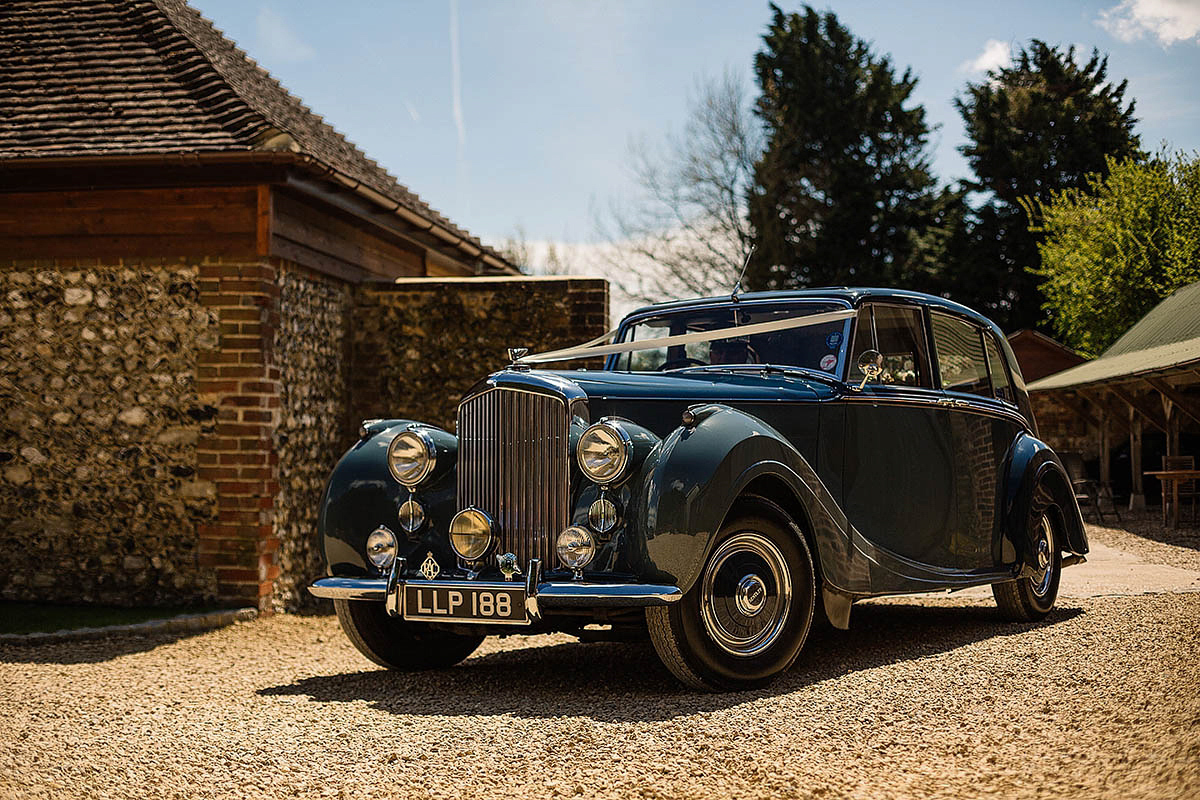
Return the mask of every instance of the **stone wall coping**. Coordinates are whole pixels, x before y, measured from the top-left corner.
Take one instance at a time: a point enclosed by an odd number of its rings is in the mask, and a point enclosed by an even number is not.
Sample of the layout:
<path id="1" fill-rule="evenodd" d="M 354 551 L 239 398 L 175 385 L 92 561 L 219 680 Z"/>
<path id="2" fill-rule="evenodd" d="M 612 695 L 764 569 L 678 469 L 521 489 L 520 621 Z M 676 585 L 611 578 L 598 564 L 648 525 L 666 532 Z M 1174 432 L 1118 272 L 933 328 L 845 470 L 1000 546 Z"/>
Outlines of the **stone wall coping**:
<path id="1" fill-rule="evenodd" d="M 199 632 L 227 626 L 239 621 L 251 621 L 258 617 L 257 609 L 248 607 L 215 612 L 179 615 L 164 619 L 151 620 L 141 623 L 69 629 L 52 632 L 38 632 L 26 634 L 0 634 L 0 644 L 30 645 L 102 638 L 118 635 L 132 635 L 139 636 L 169 633 Z"/>
<path id="2" fill-rule="evenodd" d="M 403 277 L 388 281 L 364 281 L 365 285 L 372 287 L 451 283 L 468 285 L 479 284 L 500 283 L 589 281 L 596 282 L 608 282 L 603 276 L 573 275 L 503 275 L 501 276 L 470 276 L 466 277 L 438 276 Z"/>

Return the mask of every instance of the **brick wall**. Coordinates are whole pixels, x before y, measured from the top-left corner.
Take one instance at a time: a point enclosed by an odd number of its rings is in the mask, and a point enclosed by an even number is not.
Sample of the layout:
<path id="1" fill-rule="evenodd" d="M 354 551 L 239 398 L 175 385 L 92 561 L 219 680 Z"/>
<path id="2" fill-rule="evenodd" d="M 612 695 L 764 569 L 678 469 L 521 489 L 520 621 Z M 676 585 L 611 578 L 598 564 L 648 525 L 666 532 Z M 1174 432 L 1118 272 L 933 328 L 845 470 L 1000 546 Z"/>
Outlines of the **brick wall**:
<path id="1" fill-rule="evenodd" d="M 1051 392 L 1037 392 L 1030 395 L 1033 412 L 1038 425 L 1039 436 L 1057 452 L 1081 452 L 1085 460 L 1099 459 L 1099 435 L 1076 410 L 1057 401 Z M 1091 408 L 1091 413 L 1096 414 L 1096 410 Z M 1086 405 L 1087 401 L 1080 400 Z"/>
<path id="2" fill-rule="evenodd" d="M 273 437 L 280 408 L 280 370 L 274 359 L 275 332 L 279 324 L 277 267 L 265 261 L 253 263 L 211 263 L 200 266 L 200 302 L 218 317 L 219 337 L 215 345 L 200 351 L 197 388 L 202 401 L 216 409 L 216 429 L 199 439 L 197 476 L 213 487 L 218 501 L 218 518 L 198 527 L 201 564 L 216 573 L 218 601 L 227 604 L 247 603 L 262 608 L 280 571 L 273 561 L 278 542 L 274 537 L 273 514 L 278 487 Z"/>

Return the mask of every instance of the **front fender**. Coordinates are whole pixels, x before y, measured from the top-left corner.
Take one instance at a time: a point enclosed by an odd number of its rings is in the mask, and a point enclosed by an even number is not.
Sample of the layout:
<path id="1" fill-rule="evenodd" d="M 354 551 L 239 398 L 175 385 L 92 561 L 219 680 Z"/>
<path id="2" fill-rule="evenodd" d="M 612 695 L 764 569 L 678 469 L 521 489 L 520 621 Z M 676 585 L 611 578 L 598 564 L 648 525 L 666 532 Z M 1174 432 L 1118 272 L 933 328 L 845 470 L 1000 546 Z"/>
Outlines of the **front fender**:
<path id="1" fill-rule="evenodd" d="M 435 535 L 437 530 L 446 530 L 455 510 L 457 441 L 453 435 L 432 426 L 407 420 L 380 420 L 363 427 L 363 436 L 342 456 L 329 477 L 322 500 L 318 520 L 318 536 L 327 563 L 327 575 L 341 577 L 376 577 L 382 575 L 365 557 L 365 541 L 372 531 L 382 525 L 397 535 L 399 556 L 421 561 L 427 551 L 433 551 L 443 563 L 454 563 L 447 537 Z M 425 525 L 413 535 L 406 534 L 398 523 L 398 508 L 409 496 L 409 491 L 392 477 L 387 466 L 387 448 L 396 435 L 415 424 L 435 433 L 440 464 L 428 482 L 416 488 L 412 495 L 426 509 Z"/>
<path id="2" fill-rule="evenodd" d="M 1082 518 L 1069 477 L 1061 462 L 1050 447 L 1032 435 L 1023 432 L 1012 445 L 1006 482 L 1005 505 L 1005 541 L 1001 545 L 1015 548 L 1015 560 L 1022 564 L 1033 557 L 1033 532 L 1029 523 L 1032 506 L 1039 487 L 1050 496 L 1062 512 L 1061 523 L 1066 534 L 1062 549 L 1072 554 L 1085 555 L 1089 549 Z"/>
<path id="3" fill-rule="evenodd" d="M 687 592 L 698 578 L 720 528 L 737 498 L 750 486 L 763 479 L 784 483 L 797 502 L 797 522 L 811 538 L 822 576 L 836 585 L 841 585 L 850 546 L 844 516 L 808 461 L 776 430 L 755 417 L 728 406 L 709 406 L 694 427 L 678 427 L 646 458 L 634 494 L 637 531 L 630 554 L 631 565 L 644 579 L 672 583 Z"/>

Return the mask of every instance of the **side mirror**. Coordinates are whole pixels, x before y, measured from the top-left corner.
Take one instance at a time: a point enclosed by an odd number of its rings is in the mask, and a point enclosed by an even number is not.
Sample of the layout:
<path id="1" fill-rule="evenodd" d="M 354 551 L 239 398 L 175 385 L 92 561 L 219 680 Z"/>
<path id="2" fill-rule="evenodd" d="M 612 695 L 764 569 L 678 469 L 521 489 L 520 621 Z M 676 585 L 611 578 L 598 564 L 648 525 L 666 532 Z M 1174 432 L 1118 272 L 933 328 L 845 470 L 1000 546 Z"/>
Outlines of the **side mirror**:
<path id="1" fill-rule="evenodd" d="M 880 352 L 873 350 L 867 350 L 860 354 L 858 361 L 858 369 L 863 373 L 864 377 L 857 390 L 862 391 L 868 381 L 873 381 L 881 375 L 883 370 L 883 357 Z"/>

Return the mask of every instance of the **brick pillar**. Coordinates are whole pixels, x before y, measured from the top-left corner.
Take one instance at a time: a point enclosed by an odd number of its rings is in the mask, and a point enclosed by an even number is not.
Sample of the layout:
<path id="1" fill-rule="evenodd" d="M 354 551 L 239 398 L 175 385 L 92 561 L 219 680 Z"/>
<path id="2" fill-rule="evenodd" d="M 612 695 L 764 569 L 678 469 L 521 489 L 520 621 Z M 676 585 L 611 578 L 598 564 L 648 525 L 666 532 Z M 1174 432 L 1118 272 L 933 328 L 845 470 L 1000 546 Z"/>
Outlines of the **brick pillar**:
<path id="1" fill-rule="evenodd" d="M 274 360 L 274 336 L 279 324 L 279 293 L 276 268 L 267 262 L 230 264 L 217 261 L 200 265 L 201 303 L 219 314 L 219 340 L 215 348 L 200 351 L 198 362 L 198 389 L 201 401 L 217 409 L 215 431 L 198 441 L 198 478 L 212 485 L 217 501 L 217 520 L 198 529 L 201 565 L 216 572 L 219 603 L 234 605 L 250 605 L 267 611 L 273 582 L 280 575 L 275 556 L 279 543 L 272 530 L 275 501 L 278 494 L 277 457 L 271 436 L 278 422 L 280 402 L 280 371 Z"/>

